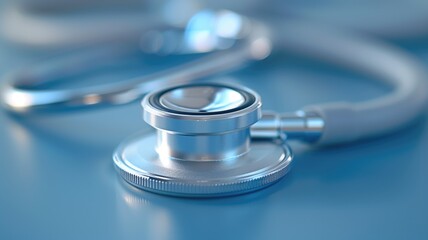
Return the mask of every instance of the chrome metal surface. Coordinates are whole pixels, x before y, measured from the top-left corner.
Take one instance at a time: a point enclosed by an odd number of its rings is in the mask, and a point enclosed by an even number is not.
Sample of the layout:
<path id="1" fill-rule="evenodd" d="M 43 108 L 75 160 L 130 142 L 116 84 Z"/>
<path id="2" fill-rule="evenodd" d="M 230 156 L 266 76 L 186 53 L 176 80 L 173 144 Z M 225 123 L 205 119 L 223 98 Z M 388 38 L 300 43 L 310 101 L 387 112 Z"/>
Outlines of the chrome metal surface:
<path id="1" fill-rule="evenodd" d="M 164 29 L 165 33 L 173 30 L 179 33 L 172 36 L 167 36 L 168 43 L 155 37 L 155 39 L 143 37 L 143 50 L 159 54 L 180 54 L 207 53 L 195 61 L 191 61 L 153 74 L 111 84 L 103 84 L 75 89 L 44 89 L 40 87 L 40 83 L 53 82 L 63 79 L 71 73 L 78 74 L 99 66 L 114 59 L 118 59 L 131 52 L 135 54 L 137 46 L 124 44 L 108 46 L 104 48 L 79 52 L 71 56 L 57 57 L 53 60 L 17 71 L 6 76 L 1 91 L 1 101 L 5 108 L 14 112 L 21 113 L 70 109 L 77 109 L 98 106 L 107 106 L 123 104 L 139 100 L 149 92 L 167 86 L 195 82 L 204 77 L 244 66 L 248 61 L 265 59 L 271 52 L 271 45 L 267 28 L 258 22 L 252 21 L 228 11 L 221 11 L 217 12 L 203 12 L 194 16 L 205 20 L 206 25 L 196 26 L 191 21 L 185 29 L 176 29 L 171 26 L 154 26 L 155 30 Z M 222 19 L 227 18 L 239 22 L 236 28 L 231 28 Z M 157 39 L 167 45 L 157 49 L 155 44 Z M 155 45 L 155 49 L 147 49 L 147 45 Z M 145 35 L 153 34 L 153 31 L 147 31 Z"/>
<path id="2" fill-rule="evenodd" d="M 280 179 L 288 172 L 292 159 L 292 155 L 288 146 L 268 141 L 256 141 L 251 143 L 250 152 L 232 159 L 220 161 L 183 161 L 160 156 L 155 150 L 157 140 L 156 133 L 144 135 L 138 135 L 122 143 L 113 156 L 116 167 L 120 175 L 129 183 L 141 189 L 162 194 L 191 197 L 209 197 L 235 195 L 253 191 L 266 187 Z"/>
<path id="3" fill-rule="evenodd" d="M 150 125 L 160 130 L 177 133 L 186 134 L 218 134 L 247 128 L 257 122 L 261 116 L 261 100 L 257 93 L 247 88 L 230 85 L 209 83 L 197 84 L 184 85 L 170 88 L 149 94 L 143 99 L 142 104 L 144 116 L 144 120 Z M 183 93 L 192 94 L 196 91 L 205 92 L 210 96 L 202 96 L 200 95 L 192 100 L 184 100 L 185 96 L 170 97 L 176 93 Z M 163 96 L 169 96 L 166 101 Z M 230 99 L 230 95 L 236 96 Z"/>
<path id="4" fill-rule="evenodd" d="M 240 106 L 245 103 L 245 97 L 240 92 L 233 89 L 213 86 L 208 87 L 206 86 L 194 86 L 192 87 L 183 87 L 174 89 L 165 93 L 159 97 L 160 104 L 164 107 L 172 110 L 191 113 L 194 112 L 199 113 L 224 111 L 231 110 Z"/>
<path id="5" fill-rule="evenodd" d="M 138 136 L 125 142 L 119 147 L 114 156 L 114 161 L 119 172 L 126 181 L 142 189 L 165 194 L 185 196 L 220 196 L 238 194 L 255 190 L 267 186 L 285 175 L 292 157 L 289 148 L 270 141 L 251 142 L 250 131 L 250 126 L 257 122 L 261 116 L 261 104 L 260 97 L 254 92 L 249 89 L 232 85 L 206 83 L 173 87 L 149 94 L 143 99 L 142 104 L 144 111 L 144 120 L 149 124 L 157 129 L 157 134 Z"/>
<path id="6" fill-rule="evenodd" d="M 194 135 L 180 134 L 176 134 L 165 131 L 157 131 L 158 133 L 157 152 L 162 156 L 183 160 L 192 161 L 210 161 L 227 160 L 243 154 L 249 151 L 250 139 L 249 128 L 218 134 L 200 134 Z"/>
<path id="7" fill-rule="evenodd" d="M 250 136 L 249 127 L 258 121 L 261 115 L 261 104 L 260 97 L 252 90 L 231 85 L 207 83 L 203 84 L 192 84 L 169 88 L 148 94 L 142 101 L 144 120 L 158 130 L 157 152 L 162 156 L 183 160 L 200 161 L 216 161 L 234 158 L 249 151 Z"/>
<path id="8" fill-rule="evenodd" d="M 293 113 L 287 113 L 281 114 L 273 112 L 263 112 L 262 118 L 255 124 L 251 128 L 251 137 L 258 139 L 269 139 L 273 138 L 290 139 L 295 139 L 307 142 L 316 142 L 322 135 L 324 127 L 324 121 L 322 117 L 315 113 L 302 111 L 298 111 Z"/>

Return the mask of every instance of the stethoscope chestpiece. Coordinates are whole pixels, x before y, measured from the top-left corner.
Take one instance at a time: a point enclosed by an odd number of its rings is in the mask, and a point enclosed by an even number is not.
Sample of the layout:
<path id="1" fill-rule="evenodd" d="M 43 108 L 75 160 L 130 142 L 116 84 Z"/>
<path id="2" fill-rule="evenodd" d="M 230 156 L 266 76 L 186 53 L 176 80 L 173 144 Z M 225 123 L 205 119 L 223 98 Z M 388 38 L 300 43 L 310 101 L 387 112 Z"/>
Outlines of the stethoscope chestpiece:
<path id="1" fill-rule="evenodd" d="M 201 197 L 224 196 L 239 194 L 257 190 L 277 181 L 287 173 L 292 157 L 290 150 L 285 144 L 281 144 L 271 141 L 251 141 L 250 126 L 256 123 L 261 117 L 261 101 L 259 96 L 251 90 L 233 85 L 206 83 L 204 84 L 192 84 L 169 88 L 149 94 L 143 99 L 142 104 L 144 111 L 144 120 L 156 129 L 156 133 L 138 135 L 127 140 L 119 146 L 114 155 L 114 162 L 120 175 L 129 183 L 141 189 L 164 194 L 180 196 Z"/>

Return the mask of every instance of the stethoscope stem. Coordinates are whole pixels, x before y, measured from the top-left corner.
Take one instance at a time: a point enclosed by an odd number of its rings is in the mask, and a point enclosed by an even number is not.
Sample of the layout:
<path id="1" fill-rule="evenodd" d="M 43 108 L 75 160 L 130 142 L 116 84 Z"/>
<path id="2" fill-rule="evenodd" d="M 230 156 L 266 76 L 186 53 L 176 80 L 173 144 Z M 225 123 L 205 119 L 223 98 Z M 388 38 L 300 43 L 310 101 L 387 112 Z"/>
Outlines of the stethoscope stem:
<path id="1" fill-rule="evenodd" d="M 324 120 L 318 113 L 300 110 L 295 112 L 287 113 L 263 112 L 262 118 L 257 123 L 251 127 L 251 137 L 255 139 L 273 139 L 277 138 L 291 140 L 298 140 L 310 143 L 314 143 L 321 138 L 324 127 Z"/>

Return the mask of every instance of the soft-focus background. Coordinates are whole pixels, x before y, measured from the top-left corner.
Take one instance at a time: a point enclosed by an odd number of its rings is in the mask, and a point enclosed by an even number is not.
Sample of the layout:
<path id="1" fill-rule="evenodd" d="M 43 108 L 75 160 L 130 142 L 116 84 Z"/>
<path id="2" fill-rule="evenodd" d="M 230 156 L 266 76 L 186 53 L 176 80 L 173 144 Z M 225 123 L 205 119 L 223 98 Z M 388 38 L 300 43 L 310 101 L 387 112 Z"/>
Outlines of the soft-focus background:
<path id="1" fill-rule="evenodd" d="M 125 138 L 134 132 L 149 129 L 142 120 L 138 103 L 105 109 L 57 114 L 19 116 L 0 110 L 0 239 L 266 239 L 428 239 L 428 120 L 424 117 L 402 131 L 380 138 L 354 144 L 320 149 L 294 144 L 296 155 L 292 171 L 282 180 L 271 187 L 251 194 L 227 198 L 198 200 L 166 197 L 137 190 L 124 183 L 115 173 L 111 157 L 114 148 Z M 112 0 L 11 0 L 0 2 L 0 77 L 14 70 L 27 67 L 83 47 L 99 46 L 98 42 L 112 35 L 115 41 L 122 41 L 129 30 L 141 28 L 154 21 L 182 27 L 191 15 L 203 8 L 229 9 L 264 22 L 273 28 L 293 19 L 302 19 L 366 35 L 386 41 L 412 54 L 428 68 L 428 0 L 391 1 L 387 0 L 331 0 L 241 1 L 207 0 L 198 1 L 182 0 L 172 1 Z M 358 101 L 379 97 L 390 89 L 356 73 L 292 55 L 274 54 L 265 60 L 233 73 L 216 77 L 241 83 L 258 91 L 263 98 L 264 108 L 279 111 L 293 111 L 307 104 L 339 100 Z M 189 56 L 160 57 L 136 54 L 103 71 L 91 73 L 81 79 L 92 82 L 117 81 L 160 70 L 187 60 Z M 84 41 L 80 36 L 89 36 Z"/>

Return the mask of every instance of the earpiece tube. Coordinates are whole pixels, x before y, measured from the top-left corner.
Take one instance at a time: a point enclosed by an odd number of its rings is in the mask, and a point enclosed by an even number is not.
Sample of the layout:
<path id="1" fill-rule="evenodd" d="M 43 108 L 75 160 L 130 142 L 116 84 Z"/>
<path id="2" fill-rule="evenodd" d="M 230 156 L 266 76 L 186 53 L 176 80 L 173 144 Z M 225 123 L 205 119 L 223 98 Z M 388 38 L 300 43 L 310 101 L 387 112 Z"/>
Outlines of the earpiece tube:
<path id="1" fill-rule="evenodd" d="M 341 66 L 367 75 L 382 83 L 391 86 L 393 90 L 389 93 L 378 98 L 354 103 L 342 101 L 317 104 L 305 107 L 300 111 L 282 114 L 276 113 L 266 113 L 261 120 L 252 127 L 251 132 L 253 138 L 257 139 L 278 138 L 290 140 L 296 139 L 319 145 L 326 145 L 343 144 L 384 135 L 402 129 L 423 113 L 426 108 L 428 99 L 428 91 L 427 74 L 423 66 L 407 54 L 391 46 L 375 40 L 337 32 L 325 29 L 321 32 L 321 27 L 316 28 L 313 24 L 294 24 L 287 25 L 287 31 L 280 37 L 282 48 Z"/>

